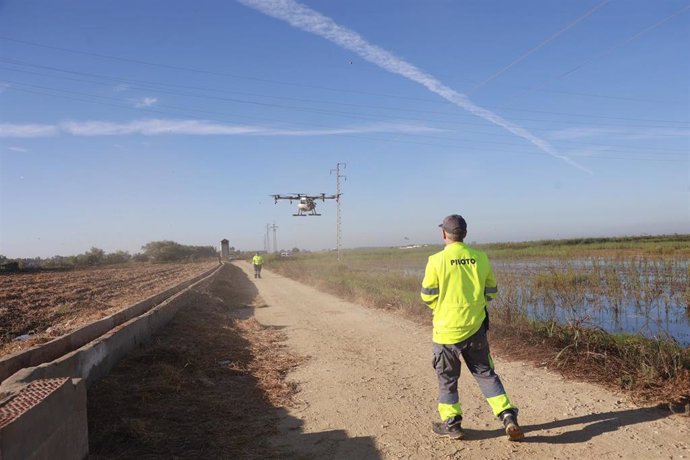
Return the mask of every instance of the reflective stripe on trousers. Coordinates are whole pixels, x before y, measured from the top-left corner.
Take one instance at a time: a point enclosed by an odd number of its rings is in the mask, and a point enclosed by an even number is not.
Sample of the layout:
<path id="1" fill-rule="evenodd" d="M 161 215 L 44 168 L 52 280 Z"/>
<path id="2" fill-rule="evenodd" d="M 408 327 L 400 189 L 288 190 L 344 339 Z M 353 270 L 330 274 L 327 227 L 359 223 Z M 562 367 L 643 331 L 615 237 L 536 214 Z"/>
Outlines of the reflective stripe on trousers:
<path id="1" fill-rule="evenodd" d="M 497 415 L 504 410 L 514 408 L 507 396 L 499 376 L 495 373 L 488 342 L 485 328 L 483 325 L 478 332 L 464 341 L 451 345 L 433 344 L 434 357 L 433 364 L 437 374 L 439 387 L 439 411 L 442 418 L 453 412 L 462 413 L 460 407 L 457 386 L 461 371 L 461 356 L 465 361 L 466 365 L 477 382 L 483 394 L 492 408 L 492 412 Z"/>

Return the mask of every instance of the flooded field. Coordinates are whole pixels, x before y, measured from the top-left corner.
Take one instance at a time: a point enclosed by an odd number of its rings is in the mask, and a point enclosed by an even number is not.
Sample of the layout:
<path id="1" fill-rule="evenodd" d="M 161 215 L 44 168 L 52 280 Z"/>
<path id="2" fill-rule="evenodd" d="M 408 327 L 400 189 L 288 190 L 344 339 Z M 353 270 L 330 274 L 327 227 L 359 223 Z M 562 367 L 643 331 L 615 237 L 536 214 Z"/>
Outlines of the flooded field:
<path id="1" fill-rule="evenodd" d="M 657 260 L 648 258 L 618 259 L 591 258 L 591 259 L 531 261 L 494 261 L 494 268 L 502 283 L 502 293 L 531 317 L 542 319 L 556 319 L 562 322 L 577 322 L 586 326 L 598 327 L 610 332 L 636 333 L 652 338 L 671 338 L 686 346 L 690 345 L 690 298 L 688 269 L 688 259 L 665 259 Z"/>
<path id="2" fill-rule="evenodd" d="M 565 260 L 558 258 L 532 259 L 493 259 L 492 264 L 498 280 L 500 292 L 496 307 L 517 309 L 532 318 L 577 323 L 587 327 L 600 328 L 613 333 L 627 333 L 640 334 L 646 337 L 672 339 L 684 346 L 690 346 L 690 265 L 687 258 L 660 258 L 642 257 L 620 258 L 591 257 Z M 421 265 L 414 267 L 407 267 L 402 270 L 403 274 L 421 277 L 425 268 Z"/>

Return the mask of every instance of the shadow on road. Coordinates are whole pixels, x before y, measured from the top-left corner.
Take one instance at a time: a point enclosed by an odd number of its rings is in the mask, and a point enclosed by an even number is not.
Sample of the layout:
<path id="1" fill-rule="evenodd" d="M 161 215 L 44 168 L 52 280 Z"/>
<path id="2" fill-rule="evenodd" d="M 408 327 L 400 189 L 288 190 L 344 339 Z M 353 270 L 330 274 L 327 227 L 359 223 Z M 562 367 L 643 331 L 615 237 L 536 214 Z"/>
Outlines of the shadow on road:
<path id="1" fill-rule="evenodd" d="M 188 301 L 172 321 L 146 344 L 133 352 L 114 367 L 110 374 L 90 387 L 88 391 L 89 440 L 92 459 L 131 458 L 220 458 L 259 459 L 356 458 L 377 459 L 381 457 L 370 437 L 350 437 L 342 430 L 302 434 L 303 421 L 289 415 L 281 403 L 282 392 L 291 389 L 281 379 L 285 372 L 285 352 L 280 353 L 280 333 L 274 328 L 264 328 L 252 318 L 253 307 L 260 304 L 255 286 L 239 268 L 227 264 L 213 279 L 188 296 Z"/>
<path id="2" fill-rule="evenodd" d="M 586 442 L 604 433 L 616 431 L 623 427 L 634 425 L 640 423 L 649 422 L 667 417 L 671 414 L 659 408 L 638 408 L 624 410 L 599 413 L 565 419 L 526 427 L 528 432 L 541 431 L 570 427 L 576 425 L 587 425 L 583 427 L 552 435 L 545 434 L 529 435 L 524 442 L 542 442 L 554 444 L 567 443 L 581 443 Z"/>
<path id="3" fill-rule="evenodd" d="M 528 443 L 538 443 L 561 444 L 584 443 L 604 433 L 616 431 L 623 427 L 658 420 L 669 416 L 669 412 L 656 408 L 639 408 L 591 414 L 544 423 L 531 425 L 522 425 L 527 437 L 521 442 Z M 467 440 L 481 440 L 502 437 L 506 436 L 502 429 L 487 431 L 464 429 Z M 569 430 L 555 434 L 543 434 L 543 432 L 557 429 L 567 429 Z"/>

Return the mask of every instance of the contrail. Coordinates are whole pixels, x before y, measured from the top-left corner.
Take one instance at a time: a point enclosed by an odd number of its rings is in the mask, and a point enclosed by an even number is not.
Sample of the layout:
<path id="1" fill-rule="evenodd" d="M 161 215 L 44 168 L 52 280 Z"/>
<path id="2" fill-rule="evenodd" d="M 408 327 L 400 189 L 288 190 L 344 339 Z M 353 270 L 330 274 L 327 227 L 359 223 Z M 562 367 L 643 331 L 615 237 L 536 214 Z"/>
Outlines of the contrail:
<path id="1" fill-rule="evenodd" d="M 331 19 L 307 7 L 292 0 L 236 0 L 240 3 L 257 10 L 267 15 L 284 21 L 295 27 L 322 37 L 345 49 L 352 51 L 364 59 L 392 73 L 400 75 L 423 86 L 459 107 L 504 129 L 530 142 L 544 152 L 592 175 L 593 172 L 567 157 L 560 154 L 546 141 L 534 135 L 525 129 L 488 110 L 476 105 L 465 96 L 450 88 L 429 74 L 380 47 L 369 43 L 358 33 L 337 24 Z"/>

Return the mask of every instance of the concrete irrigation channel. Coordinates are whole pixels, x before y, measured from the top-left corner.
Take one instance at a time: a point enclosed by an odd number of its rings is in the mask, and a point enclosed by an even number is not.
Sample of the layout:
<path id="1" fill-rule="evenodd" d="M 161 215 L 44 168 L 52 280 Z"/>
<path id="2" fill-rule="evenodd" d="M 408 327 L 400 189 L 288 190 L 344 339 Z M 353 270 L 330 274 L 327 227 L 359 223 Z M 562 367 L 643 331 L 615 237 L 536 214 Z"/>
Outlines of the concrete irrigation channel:
<path id="1" fill-rule="evenodd" d="M 148 341 L 152 335 L 174 317 L 178 310 L 184 306 L 188 292 L 213 277 L 222 266 L 220 265 L 193 278 L 126 308 L 110 316 L 98 320 L 51 341 L 4 357 L 0 361 L 0 460 L 64 458 L 85 458 L 88 454 L 87 405 L 86 388 L 107 373 L 125 355 L 139 345 Z"/>

